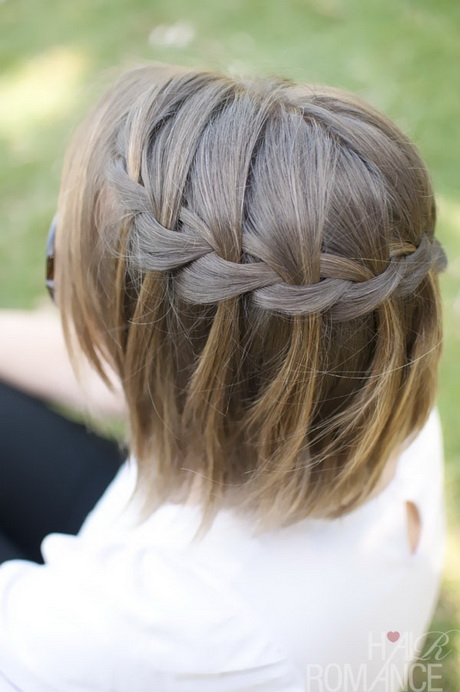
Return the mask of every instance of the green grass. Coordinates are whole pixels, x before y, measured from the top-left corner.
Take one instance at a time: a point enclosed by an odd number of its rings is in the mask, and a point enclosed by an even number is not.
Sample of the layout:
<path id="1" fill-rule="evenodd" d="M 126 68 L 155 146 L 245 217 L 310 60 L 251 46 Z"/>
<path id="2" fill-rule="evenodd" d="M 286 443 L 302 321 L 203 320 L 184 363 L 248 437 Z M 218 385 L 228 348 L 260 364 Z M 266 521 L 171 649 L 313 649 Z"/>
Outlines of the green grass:
<path id="1" fill-rule="evenodd" d="M 251 74 L 283 74 L 303 81 L 322 82 L 352 89 L 391 116 L 416 143 L 431 172 L 440 206 L 438 235 L 450 258 L 450 265 L 442 280 L 445 309 L 446 336 L 440 382 L 439 405 L 444 428 L 450 550 L 442 592 L 432 629 L 457 629 L 460 621 L 460 563 L 457 556 L 460 532 L 460 427 L 458 423 L 457 394 L 460 390 L 460 200 L 458 193 L 460 138 L 457 133 L 460 53 L 460 4 L 455 0 L 233 0 L 218 4 L 217 0 L 109 0 L 79 0 L 73 3 L 54 0 L 4 0 L 0 5 L 1 40 L 0 45 L 0 185 L 2 192 L 0 244 L 0 297 L 2 307 L 33 307 L 43 296 L 43 253 L 48 225 L 55 206 L 63 153 L 73 127 L 110 78 L 110 68 L 148 58 Z M 193 35 L 186 45 L 162 45 L 148 41 L 154 27 L 170 26 L 182 21 Z M 460 671 L 456 662 L 460 649 L 458 637 L 449 643 L 454 650 L 444 663 L 443 690 L 460 689 Z"/>

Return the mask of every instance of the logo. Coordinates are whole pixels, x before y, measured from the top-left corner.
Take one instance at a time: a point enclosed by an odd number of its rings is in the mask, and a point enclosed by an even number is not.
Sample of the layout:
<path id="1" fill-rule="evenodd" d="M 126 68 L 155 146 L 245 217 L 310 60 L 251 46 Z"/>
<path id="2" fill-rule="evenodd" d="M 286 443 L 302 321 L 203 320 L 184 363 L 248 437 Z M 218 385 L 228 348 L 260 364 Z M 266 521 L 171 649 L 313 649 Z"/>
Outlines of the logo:
<path id="1" fill-rule="evenodd" d="M 453 651 L 452 643 L 455 633 L 460 633 L 460 630 L 450 630 L 446 632 L 434 631 L 427 632 L 415 637 L 413 633 L 391 630 L 378 633 L 369 632 L 367 640 L 352 647 L 354 660 L 348 661 L 306 664 L 305 675 L 306 688 L 311 692 L 392 692 L 403 689 L 407 692 L 445 692 L 442 682 L 442 670 L 443 662 Z"/>

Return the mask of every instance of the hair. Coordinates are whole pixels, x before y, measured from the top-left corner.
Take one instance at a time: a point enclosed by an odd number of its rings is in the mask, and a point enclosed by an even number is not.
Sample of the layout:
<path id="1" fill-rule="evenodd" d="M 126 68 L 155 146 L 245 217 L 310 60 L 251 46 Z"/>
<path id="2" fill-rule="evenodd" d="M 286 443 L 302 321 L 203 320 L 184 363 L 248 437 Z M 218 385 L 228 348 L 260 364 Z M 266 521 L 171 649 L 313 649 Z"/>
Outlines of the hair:
<path id="1" fill-rule="evenodd" d="M 65 157 L 57 215 L 57 289 L 64 334 L 73 360 L 81 351 L 108 383 L 108 362 L 120 377 L 128 406 L 129 447 L 138 468 L 134 496 L 142 501 L 139 517 L 142 522 L 165 502 L 188 498 L 194 477 L 200 476 L 201 530 L 207 530 L 220 507 L 230 506 L 255 517 L 262 531 L 291 524 L 313 515 L 333 519 L 354 510 L 369 497 L 391 455 L 422 429 L 435 403 L 443 334 L 438 272 L 446 267 L 446 256 L 435 236 L 435 202 L 427 170 L 412 143 L 389 119 L 349 91 L 301 83 L 280 76 L 237 78 L 213 71 L 153 63 L 125 70 L 78 127 Z"/>

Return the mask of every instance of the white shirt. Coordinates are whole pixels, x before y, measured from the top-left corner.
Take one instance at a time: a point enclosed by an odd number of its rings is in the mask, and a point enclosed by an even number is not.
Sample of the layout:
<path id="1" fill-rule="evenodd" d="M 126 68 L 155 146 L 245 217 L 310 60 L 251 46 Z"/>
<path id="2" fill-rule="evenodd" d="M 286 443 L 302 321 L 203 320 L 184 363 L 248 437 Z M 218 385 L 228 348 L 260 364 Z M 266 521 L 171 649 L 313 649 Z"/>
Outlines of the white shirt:
<path id="1" fill-rule="evenodd" d="M 384 490 L 356 510 L 337 520 L 309 518 L 291 526 L 254 537 L 242 519 L 229 510 L 221 511 L 207 536 L 197 545 L 190 542 L 199 522 L 199 507 L 166 503 L 139 527 L 131 528 L 129 511 L 124 511 L 135 482 L 135 464 L 127 460 L 76 536 L 52 533 L 41 542 L 45 565 L 14 559 L 0 565 L 0 690 L 31 692 L 275 692 L 382 691 L 401 689 L 395 681 L 406 675 L 409 663 L 421 647 L 437 603 L 445 553 L 445 531 L 442 435 L 438 411 L 434 408 L 426 427 L 399 458 L 395 476 Z M 407 539 L 406 498 L 417 504 L 422 520 L 421 542 L 413 555 Z"/>

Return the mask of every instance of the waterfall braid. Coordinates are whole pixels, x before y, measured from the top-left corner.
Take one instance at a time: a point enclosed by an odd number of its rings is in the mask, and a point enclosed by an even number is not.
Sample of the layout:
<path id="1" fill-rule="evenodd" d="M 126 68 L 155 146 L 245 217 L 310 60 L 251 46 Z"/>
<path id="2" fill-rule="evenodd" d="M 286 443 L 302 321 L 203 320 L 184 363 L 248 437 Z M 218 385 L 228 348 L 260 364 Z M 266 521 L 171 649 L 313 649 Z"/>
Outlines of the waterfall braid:
<path id="1" fill-rule="evenodd" d="M 260 530 L 287 525 L 311 515 L 336 518 L 363 504 L 378 482 L 389 459 L 422 428 L 435 402 L 438 366 L 442 348 L 442 319 L 438 275 L 446 266 L 445 252 L 434 236 L 435 204 L 428 174 L 415 148 L 391 121 L 352 94 L 337 89 L 299 84 L 281 77 L 238 79 L 215 72 L 156 64 L 131 69 L 121 75 L 77 130 L 66 157 L 58 206 L 57 249 L 58 297 L 67 343 L 75 359 L 75 342 L 104 378 L 108 361 L 121 377 L 129 409 L 129 445 L 139 469 L 134 497 L 141 500 L 139 519 L 143 520 L 165 501 L 186 501 L 192 487 L 198 487 L 205 530 L 220 506 L 233 506 L 256 517 Z"/>

